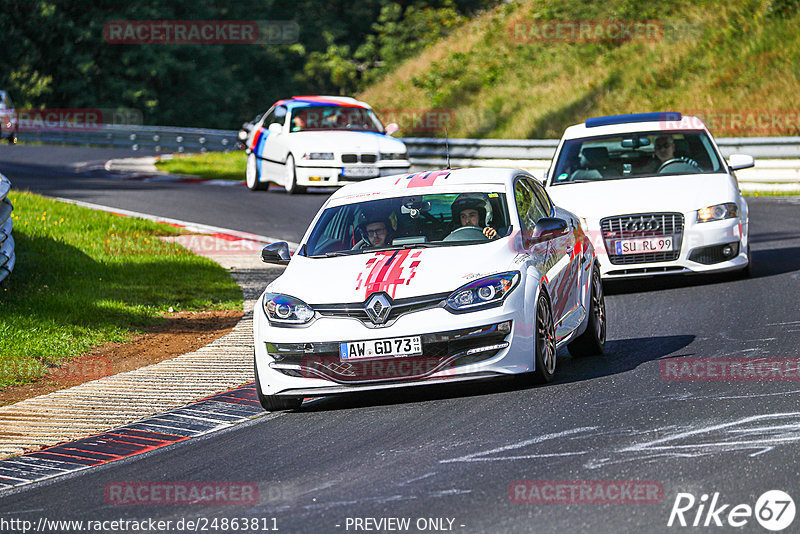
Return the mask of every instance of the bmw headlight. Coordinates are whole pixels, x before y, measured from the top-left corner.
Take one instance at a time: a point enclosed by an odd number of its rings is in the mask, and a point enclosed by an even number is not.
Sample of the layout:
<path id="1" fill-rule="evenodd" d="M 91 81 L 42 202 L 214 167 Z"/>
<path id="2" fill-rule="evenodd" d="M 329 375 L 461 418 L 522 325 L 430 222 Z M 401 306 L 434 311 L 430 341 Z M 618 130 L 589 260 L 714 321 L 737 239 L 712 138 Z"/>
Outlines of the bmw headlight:
<path id="1" fill-rule="evenodd" d="M 402 160 L 406 159 L 406 154 L 404 153 L 381 153 L 380 155 L 380 159 L 383 160 Z"/>
<path id="2" fill-rule="evenodd" d="M 697 218 L 698 222 L 706 222 L 731 218 L 738 216 L 738 206 L 734 203 L 724 203 L 703 208 L 697 211 Z"/>
<path id="3" fill-rule="evenodd" d="M 303 159 L 308 160 L 334 160 L 334 154 L 330 152 L 313 152 L 304 154 Z"/>
<path id="4" fill-rule="evenodd" d="M 447 308 L 454 312 L 463 312 L 472 311 L 500 304 L 513 289 L 517 286 L 520 279 L 519 272 L 514 271 L 494 275 L 470 282 L 453 292 L 446 301 Z"/>
<path id="5" fill-rule="evenodd" d="M 310 306 L 298 299 L 287 295 L 271 293 L 265 293 L 263 300 L 263 307 L 268 319 L 270 323 L 278 325 L 303 324 L 307 323 L 314 317 L 314 313 Z"/>

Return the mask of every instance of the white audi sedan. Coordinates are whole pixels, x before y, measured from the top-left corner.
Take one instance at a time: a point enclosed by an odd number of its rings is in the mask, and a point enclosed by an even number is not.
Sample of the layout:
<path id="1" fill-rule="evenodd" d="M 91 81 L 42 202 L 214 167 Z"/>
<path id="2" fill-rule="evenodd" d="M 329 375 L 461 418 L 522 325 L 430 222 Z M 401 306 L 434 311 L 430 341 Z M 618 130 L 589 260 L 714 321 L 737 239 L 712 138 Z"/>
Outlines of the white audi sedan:
<path id="1" fill-rule="evenodd" d="M 369 105 L 351 98 L 328 96 L 296 96 L 275 103 L 250 129 L 245 141 L 247 154 L 246 183 L 250 190 L 266 189 L 270 182 L 283 186 L 288 193 L 302 192 L 307 186 L 336 186 L 372 178 L 408 172 L 410 166 L 405 143 L 390 136 L 399 129 L 395 123 L 384 126 Z"/>
<path id="2" fill-rule="evenodd" d="M 284 273 L 268 286 L 256 305 L 254 315 L 255 372 L 258 395 L 265 410 L 298 408 L 304 398 L 338 393 L 491 378 L 520 374 L 538 381 L 550 381 L 555 373 L 557 348 L 566 344 L 574 356 L 603 353 L 607 316 L 595 253 L 575 215 L 553 204 L 541 184 L 525 171 L 510 169 L 447 170 L 385 177 L 343 187 L 332 195 L 315 217 L 291 260 L 286 242 L 269 245 L 261 252 L 264 262 L 288 264 Z"/>
<path id="3" fill-rule="evenodd" d="M 544 181 L 548 192 L 556 203 L 576 213 L 597 251 L 602 276 L 606 279 L 688 273 L 706 273 L 739 270 L 749 274 L 750 260 L 748 206 L 740 192 L 734 171 L 754 166 L 753 157 L 735 154 L 726 162 L 712 136 L 700 119 L 671 112 L 596 117 L 566 129 Z"/>

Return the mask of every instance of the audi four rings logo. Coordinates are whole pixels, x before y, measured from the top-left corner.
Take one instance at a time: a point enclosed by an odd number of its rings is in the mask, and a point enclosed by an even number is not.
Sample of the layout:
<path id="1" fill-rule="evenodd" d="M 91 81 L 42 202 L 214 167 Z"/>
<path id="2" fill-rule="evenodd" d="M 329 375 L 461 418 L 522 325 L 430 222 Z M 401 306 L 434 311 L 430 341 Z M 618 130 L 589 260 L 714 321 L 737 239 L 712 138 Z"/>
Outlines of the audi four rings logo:
<path id="1" fill-rule="evenodd" d="M 660 223 L 657 219 L 653 218 L 646 220 L 642 217 L 638 219 L 629 218 L 624 225 L 624 229 L 627 231 L 643 231 L 647 230 L 652 231 L 658 230 L 660 227 Z"/>

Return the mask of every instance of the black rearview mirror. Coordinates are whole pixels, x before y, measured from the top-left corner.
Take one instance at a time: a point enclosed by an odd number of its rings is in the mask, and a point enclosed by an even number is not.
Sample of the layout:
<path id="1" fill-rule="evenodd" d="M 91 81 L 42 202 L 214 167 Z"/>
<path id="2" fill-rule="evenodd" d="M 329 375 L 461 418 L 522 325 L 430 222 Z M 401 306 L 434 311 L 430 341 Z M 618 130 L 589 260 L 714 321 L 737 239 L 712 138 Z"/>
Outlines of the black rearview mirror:
<path id="1" fill-rule="evenodd" d="M 266 246 L 262 249 L 261 256 L 262 262 L 281 265 L 287 265 L 291 258 L 287 242 L 277 242 Z"/>

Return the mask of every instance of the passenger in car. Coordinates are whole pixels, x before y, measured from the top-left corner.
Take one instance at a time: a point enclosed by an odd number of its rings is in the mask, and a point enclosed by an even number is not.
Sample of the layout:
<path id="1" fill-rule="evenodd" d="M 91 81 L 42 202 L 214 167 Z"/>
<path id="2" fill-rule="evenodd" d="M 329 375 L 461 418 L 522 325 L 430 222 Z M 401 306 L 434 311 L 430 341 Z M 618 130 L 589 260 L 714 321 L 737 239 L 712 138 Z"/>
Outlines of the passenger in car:
<path id="1" fill-rule="evenodd" d="M 363 238 L 353 247 L 353 250 L 382 247 L 391 245 L 392 238 L 391 231 L 392 226 L 388 219 L 381 217 L 374 217 L 367 220 L 359 226 L 359 230 Z"/>

